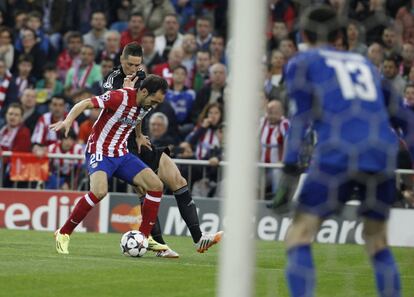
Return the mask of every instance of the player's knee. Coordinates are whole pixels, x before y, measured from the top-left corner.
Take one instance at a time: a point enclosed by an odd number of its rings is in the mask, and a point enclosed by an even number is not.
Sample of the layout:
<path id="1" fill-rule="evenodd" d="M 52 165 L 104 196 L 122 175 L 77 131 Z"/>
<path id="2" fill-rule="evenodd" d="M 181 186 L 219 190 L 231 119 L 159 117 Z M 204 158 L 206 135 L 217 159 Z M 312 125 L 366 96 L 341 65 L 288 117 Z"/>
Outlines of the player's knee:
<path id="1" fill-rule="evenodd" d="M 107 189 L 107 188 L 102 187 L 100 188 L 99 188 L 91 190 L 91 191 L 97 198 L 101 200 L 102 199 L 106 196 L 108 192 Z"/>
<path id="2" fill-rule="evenodd" d="M 174 179 L 174 187 L 171 187 L 172 190 L 175 191 L 182 188 L 187 185 L 187 183 L 186 179 L 179 174 Z"/>
<path id="3" fill-rule="evenodd" d="M 382 228 L 374 229 L 376 228 L 371 228 L 364 226 L 364 228 L 362 232 L 362 236 L 365 241 L 365 246 L 367 251 L 369 255 L 373 255 L 387 247 L 387 239 L 385 230 Z"/>
<path id="4" fill-rule="evenodd" d="M 148 182 L 146 191 L 163 191 L 163 184 L 159 178 L 157 177 L 155 178 L 153 178 Z"/>

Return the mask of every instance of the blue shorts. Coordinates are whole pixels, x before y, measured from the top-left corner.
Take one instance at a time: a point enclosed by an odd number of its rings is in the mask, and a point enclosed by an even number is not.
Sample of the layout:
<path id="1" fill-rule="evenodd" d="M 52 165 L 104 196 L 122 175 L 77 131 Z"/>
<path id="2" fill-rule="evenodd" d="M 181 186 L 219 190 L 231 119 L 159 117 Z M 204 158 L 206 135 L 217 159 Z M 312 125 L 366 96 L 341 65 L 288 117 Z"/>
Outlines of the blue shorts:
<path id="1" fill-rule="evenodd" d="M 390 206 L 394 203 L 396 195 L 396 190 L 395 177 L 378 173 L 361 172 L 352 174 L 334 169 L 330 169 L 328 173 L 317 172 L 313 171 L 309 172 L 302 187 L 299 192 L 297 210 L 303 212 L 310 213 L 322 218 L 325 218 L 340 211 L 345 203 L 350 200 L 360 200 L 361 203 L 357 212 L 361 216 L 376 220 L 383 221 L 387 220 L 389 216 Z"/>
<path id="2" fill-rule="evenodd" d="M 132 154 L 128 153 L 120 157 L 108 157 L 101 154 L 92 154 L 86 153 L 86 162 L 88 170 L 88 174 L 90 175 L 97 171 L 102 171 L 106 172 L 108 179 L 114 176 L 127 182 L 133 186 L 133 178 L 140 172 L 149 166 L 144 163 L 136 156 Z"/>

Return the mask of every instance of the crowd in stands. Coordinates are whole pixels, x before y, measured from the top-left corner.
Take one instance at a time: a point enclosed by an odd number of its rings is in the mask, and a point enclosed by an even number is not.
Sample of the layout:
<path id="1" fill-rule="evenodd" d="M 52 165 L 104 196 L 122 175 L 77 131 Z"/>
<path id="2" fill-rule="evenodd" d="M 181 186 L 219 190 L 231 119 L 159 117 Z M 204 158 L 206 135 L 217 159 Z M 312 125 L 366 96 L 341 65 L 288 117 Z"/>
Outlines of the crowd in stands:
<path id="1" fill-rule="evenodd" d="M 170 86 L 164 102 L 147 117 L 144 126 L 153 143 L 170 146 L 173 157 L 207 160 L 214 166 L 223 158 L 223 131 L 225 119 L 226 88 L 229 75 L 228 66 L 232 41 L 227 34 L 228 22 L 228 0 L 9 0 L 0 3 L 0 145 L 2 150 L 29 151 L 39 155 L 48 151 L 77 152 L 74 146 L 84 145 L 93 124 L 99 114 L 98 110 L 80 116 L 74 125 L 69 142 L 47 128 L 49 124 L 63 119 L 71 107 L 80 100 L 103 93 L 103 78 L 120 64 L 122 49 L 127 43 L 136 41 L 142 46 L 145 71 L 165 77 Z M 263 91 L 256 99 L 262 114 L 258 131 L 261 162 L 272 163 L 281 161 L 284 141 L 289 125 L 283 81 L 284 66 L 295 53 L 306 48 L 297 29 L 301 14 L 307 6 L 322 3 L 333 6 L 344 23 L 343 34 L 335 45 L 337 49 L 358 53 L 368 57 L 385 79 L 391 82 L 404 98 L 404 103 L 414 110 L 414 17 L 412 13 L 414 1 L 392 0 L 313 0 L 305 1 L 283 0 L 268 0 L 268 11 L 266 56 L 262 66 L 264 74 Z M 268 189 L 274 189 L 274 172 L 268 171 Z M 217 176 L 217 170 L 209 170 L 208 178 Z"/>

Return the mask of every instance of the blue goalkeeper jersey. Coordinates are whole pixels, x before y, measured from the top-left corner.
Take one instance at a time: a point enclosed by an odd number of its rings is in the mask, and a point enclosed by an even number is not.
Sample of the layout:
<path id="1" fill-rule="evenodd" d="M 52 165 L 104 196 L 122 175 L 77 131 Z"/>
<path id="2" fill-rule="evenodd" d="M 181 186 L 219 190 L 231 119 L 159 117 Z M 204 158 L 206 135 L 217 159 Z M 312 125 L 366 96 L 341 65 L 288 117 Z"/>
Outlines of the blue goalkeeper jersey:
<path id="1" fill-rule="evenodd" d="M 297 164 L 304 132 L 310 125 L 317 133 L 318 142 L 315 148 L 312 161 L 314 165 L 353 171 L 367 171 L 371 172 L 386 171 L 390 172 L 394 171 L 398 144 L 398 140 L 390 125 L 390 119 L 386 103 L 386 98 L 379 73 L 369 61 L 359 54 L 337 51 L 329 47 L 322 47 L 313 49 L 300 53 L 291 59 L 286 68 L 285 76 L 291 116 L 291 129 L 287 138 L 287 147 L 284 159 L 286 164 Z"/>

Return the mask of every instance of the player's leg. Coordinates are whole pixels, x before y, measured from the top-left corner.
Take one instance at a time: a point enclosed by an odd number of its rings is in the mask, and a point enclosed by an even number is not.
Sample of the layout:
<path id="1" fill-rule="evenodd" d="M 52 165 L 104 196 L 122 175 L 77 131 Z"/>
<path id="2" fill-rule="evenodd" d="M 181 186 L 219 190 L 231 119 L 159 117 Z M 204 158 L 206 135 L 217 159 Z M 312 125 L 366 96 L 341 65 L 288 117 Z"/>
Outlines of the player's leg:
<path id="1" fill-rule="evenodd" d="M 361 212 L 364 217 L 364 223 L 363 236 L 366 243 L 365 246 L 371 261 L 375 275 L 378 294 L 383 297 L 399 297 L 401 293 L 400 276 L 397 264 L 388 245 L 387 238 L 387 219 L 389 215 L 389 210 L 395 196 L 395 182 L 394 178 L 389 178 L 370 176 L 365 183 L 367 188 L 365 194 L 365 200 L 361 205 Z"/>
<path id="2" fill-rule="evenodd" d="M 141 208 L 142 222 L 139 230 L 148 238 L 152 229 L 156 222 L 159 207 L 163 192 L 163 184 L 156 174 L 143 162 L 135 155 L 128 153 L 123 160 L 123 162 L 114 173 L 115 176 L 133 185 L 142 189 L 146 194 Z"/>
<path id="3" fill-rule="evenodd" d="M 90 191 L 81 198 L 76 205 L 64 225 L 55 232 L 56 245 L 57 253 L 68 254 L 69 238 L 73 231 L 82 221 L 93 208 L 97 204 L 106 196 L 108 187 L 107 178 L 111 176 L 116 164 L 112 158 L 101 156 L 97 158 L 96 155 L 91 155 L 87 154 L 86 159 L 88 166 L 88 172 L 90 175 Z"/>
<path id="4" fill-rule="evenodd" d="M 176 165 L 166 153 L 162 153 L 159 164 L 158 175 L 163 182 L 172 190 L 177 202 L 180 213 L 186 224 L 189 230 L 198 252 L 202 253 L 221 240 L 223 233 L 222 231 L 212 234 L 203 234 L 201 231 L 196 206 L 191 196 L 186 180 L 182 176 Z"/>
<path id="5" fill-rule="evenodd" d="M 188 188 L 187 181 L 182 176 L 179 170 L 176 165 L 167 154 L 163 153 L 162 154 L 159 162 L 158 175 L 160 178 L 174 194 L 180 213 L 190 231 L 191 235 L 195 244 L 200 240 L 202 234 L 199 224 L 199 220 L 197 212 L 196 206 L 191 196 L 190 192 Z"/>
<path id="6" fill-rule="evenodd" d="M 311 247 L 311 243 L 319 228 L 322 221 L 319 217 L 312 214 L 298 212 L 294 217 L 293 221 L 287 232 L 285 240 L 287 251 L 288 262 L 286 269 L 286 276 L 288 283 L 290 294 L 293 297 L 306 296 L 313 296 L 315 284 L 315 271 L 312 256 Z"/>
<path id="7" fill-rule="evenodd" d="M 391 251 L 388 246 L 387 242 L 386 227 L 387 226 L 386 222 L 374 220 L 366 218 L 364 222 L 363 236 L 366 243 L 365 247 L 371 260 L 374 271 L 379 296 L 386 297 L 399 297 L 401 293 L 400 276 L 398 268 Z"/>

